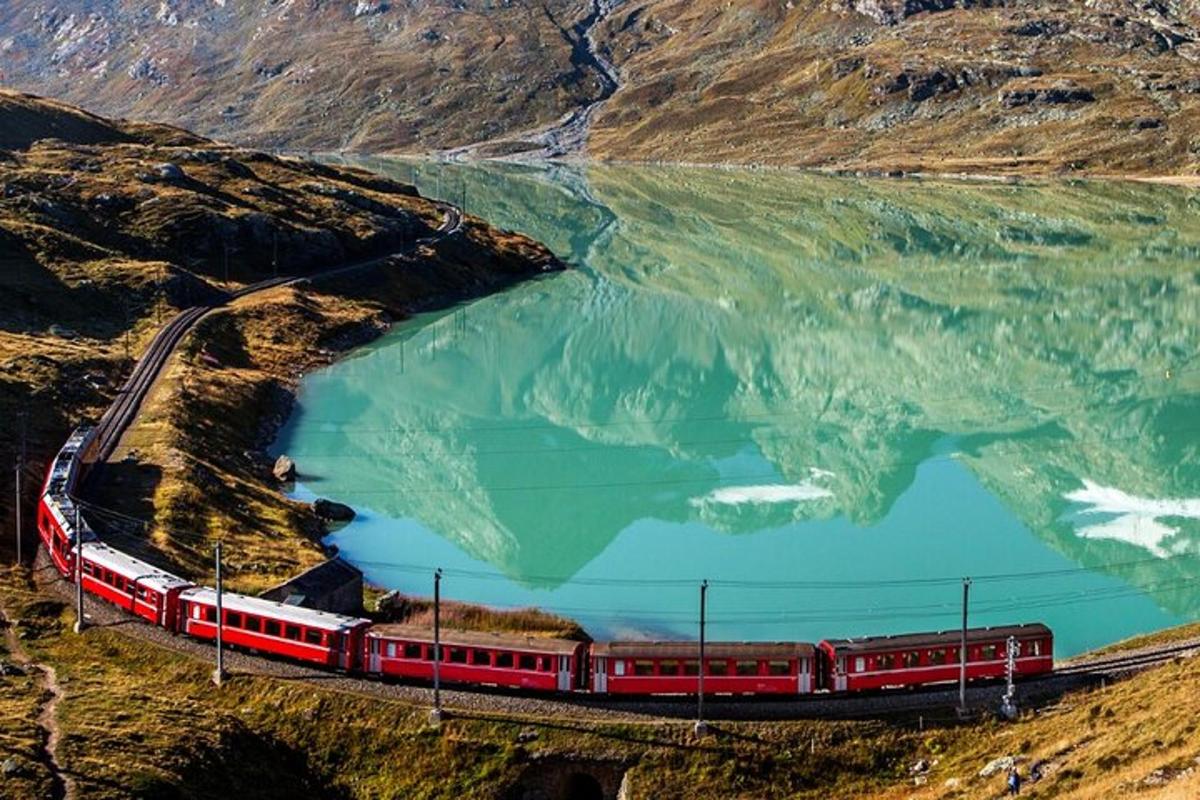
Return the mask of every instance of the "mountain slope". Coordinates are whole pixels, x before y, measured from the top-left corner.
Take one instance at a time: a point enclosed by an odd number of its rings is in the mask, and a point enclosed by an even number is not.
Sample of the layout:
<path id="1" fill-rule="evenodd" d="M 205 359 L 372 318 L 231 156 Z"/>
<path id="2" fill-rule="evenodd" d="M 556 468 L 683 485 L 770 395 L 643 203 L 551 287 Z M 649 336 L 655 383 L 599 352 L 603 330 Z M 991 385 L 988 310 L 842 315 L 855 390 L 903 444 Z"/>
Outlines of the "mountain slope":
<path id="1" fill-rule="evenodd" d="M 1200 162 L 1200 6 L 1186 0 L 740 0 L 547 0 L 328 3 L 320 0 L 163 0 L 156 6 L 124 0 L 11 0 L 0 8 L 0 83 L 85 104 L 105 114 L 135 114 L 258 145 L 296 149 L 427 152 L 450 151 L 456 155 L 560 157 L 580 154 L 619 160 L 748 163 L 893 170 L 1193 174 Z"/>
<path id="2" fill-rule="evenodd" d="M 476 0 L 322 2 L 318 0 L 169 0 L 150 4 L 137 0 L 65 0 L 53 4 L 32 0 L 13 0 L 0 4 L 0 83 L 85 105 L 97 112 L 182 124 L 199 131 L 262 146 L 298 149 L 427 149 L 467 143 L 496 135 L 500 130 L 544 125 L 601 90 L 586 66 L 572 63 L 571 27 L 590 5 L 583 0 L 505 3 Z"/>

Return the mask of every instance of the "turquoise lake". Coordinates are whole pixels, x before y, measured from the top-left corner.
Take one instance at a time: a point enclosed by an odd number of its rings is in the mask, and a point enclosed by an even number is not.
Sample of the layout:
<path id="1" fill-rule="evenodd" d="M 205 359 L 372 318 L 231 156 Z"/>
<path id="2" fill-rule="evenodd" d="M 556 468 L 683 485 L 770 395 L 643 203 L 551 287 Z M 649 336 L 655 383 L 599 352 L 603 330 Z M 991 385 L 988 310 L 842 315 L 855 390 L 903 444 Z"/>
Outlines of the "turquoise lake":
<path id="1" fill-rule="evenodd" d="M 709 580 L 709 638 L 795 640 L 957 627 L 963 576 L 971 576 L 971 624 L 1043 621 L 1055 629 L 1059 657 L 1200 616 L 1200 192 L 1128 183 L 1052 182 L 1025 184 L 870 180 L 709 169 L 444 165 L 370 159 L 364 164 L 547 243 L 572 269 L 448 311 L 420 316 L 302 383 L 296 408 L 274 448 L 295 458 L 302 476 L 297 497 L 330 497 L 353 505 L 360 517 L 328 539 L 377 585 L 431 595 L 433 569 L 444 569 L 444 597 L 505 607 L 534 605 L 575 618 L 595 637 L 695 638 L 699 581 Z"/>

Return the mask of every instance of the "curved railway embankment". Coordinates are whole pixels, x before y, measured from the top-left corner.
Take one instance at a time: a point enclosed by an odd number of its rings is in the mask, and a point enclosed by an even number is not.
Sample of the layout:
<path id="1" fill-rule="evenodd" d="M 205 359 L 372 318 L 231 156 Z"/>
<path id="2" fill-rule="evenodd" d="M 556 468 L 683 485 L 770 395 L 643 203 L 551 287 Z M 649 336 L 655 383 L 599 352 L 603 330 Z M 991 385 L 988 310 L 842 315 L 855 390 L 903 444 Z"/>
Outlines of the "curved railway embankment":
<path id="1" fill-rule="evenodd" d="M 908 690 L 842 695 L 820 694 L 796 697 L 761 698 L 715 697 L 705 700 L 705 715 L 709 720 L 744 721 L 895 719 L 933 723 L 957 719 L 958 687 L 946 684 Z M 532 721 L 633 722 L 648 724 L 686 723 L 694 718 L 696 708 L 694 696 L 631 698 L 584 694 L 545 696 L 480 687 L 476 689 L 442 688 L 442 705 L 453 714 Z M 1016 684 L 1016 705 L 1023 707 L 1051 702 L 1069 692 L 1115 681 L 1175 659 L 1200 656 L 1200 637 L 1183 642 L 1070 661 L 1047 675 L 1024 679 Z M 225 668 L 234 674 L 306 681 L 316 687 L 417 707 L 432 707 L 434 690 L 424 685 L 391 683 L 345 675 L 238 651 L 226 651 Z M 109 627 L 149 644 L 207 662 L 215 658 L 212 646 L 136 619 L 113 606 L 85 593 L 85 612 L 91 626 Z M 995 712 L 1005 689 L 1003 682 L 991 681 L 968 685 L 967 705 L 977 715 Z M 41 553 L 37 572 L 45 588 L 68 602 L 74 599 L 74 590 Z"/>

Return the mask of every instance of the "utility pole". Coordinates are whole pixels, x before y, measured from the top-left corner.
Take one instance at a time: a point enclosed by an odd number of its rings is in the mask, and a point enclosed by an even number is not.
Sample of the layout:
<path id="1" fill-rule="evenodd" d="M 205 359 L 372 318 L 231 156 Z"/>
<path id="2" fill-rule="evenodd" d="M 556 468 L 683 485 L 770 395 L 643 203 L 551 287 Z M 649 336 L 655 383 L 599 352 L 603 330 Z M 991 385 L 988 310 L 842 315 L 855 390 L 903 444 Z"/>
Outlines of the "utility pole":
<path id="1" fill-rule="evenodd" d="M 83 532 L 81 510 L 77 500 L 75 503 L 75 562 L 74 567 L 76 587 L 76 619 L 74 630 L 75 634 L 81 634 L 85 627 L 83 603 L 83 561 L 82 554 Z"/>
<path id="2" fill-rule="evenodd" d="M 440 670 L 441 656 L 440 633 L 440 585 L 443 571 L 439 568 L 434 572 L 434 652 L 433 671 L 434 693 L 434 708 L 430 714 L 430 722 L 436 726 L 442 722 L 443 718 L 440 689 Z"/>
<path id="3" fill-rule="evenodd" d="M 26 451 L 26 413 L 22 411 L 19 415 L 20 435 L 20 445 L 17 456 L 14 476 L 15 490 L 15 501 L 16 565 L 20 565 L 22 561 L 22 502 L 21 481 Z"/>
<path id="4" fill-rule="evenodd" d="M 697 737 L 706 736 L 708 731 L 704 718 L 704 684 L 705 662 L 706 618 L 706 601 L 708 585 L 708 580 L 703 580 L 700 586 L 699 642 L 699 660 L 697 706 L 697 720 L 694 727 L 694 732 Z"/>
<path id="5" fill-rule="evenodd" d="M 1015 635 L 1007 638 L 1006 649 L 1006 691 L 1002 701 L 1001 712 L 1006 719 L 1013 720 L 1017 717 L 1018 710 L 1015 704 L 1015 678 L 1017 650 L 1019 646 Z"/>
<path id="6" fill-rule="evenodd" d="M 221 686 L 226 676 L 223 664 L 223 611 L 222 552 L 221 544 L 219 540 L 215 546 L 216 576 L 216 665 L 212 678 L 215 685 Z"/>
<path id="7" fill-rule="evenodd" d="M 960 644 L 960 652 L 959 711 L 960 715 L 965 715 L 967 711 L 966 698 L 967 664 L 967 641 L 969 594 L 971 578 L 963 578 L 962 621 Z"/>

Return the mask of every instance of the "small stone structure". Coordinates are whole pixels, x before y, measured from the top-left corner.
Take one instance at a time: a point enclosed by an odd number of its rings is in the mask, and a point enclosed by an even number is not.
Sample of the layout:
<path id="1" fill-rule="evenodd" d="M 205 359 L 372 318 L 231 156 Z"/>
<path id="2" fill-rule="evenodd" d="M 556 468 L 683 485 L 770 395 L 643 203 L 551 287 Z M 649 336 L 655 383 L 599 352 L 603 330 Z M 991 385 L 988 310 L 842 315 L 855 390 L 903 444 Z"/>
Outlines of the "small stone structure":
<path id="1" fill-rule="evenodd" d="M 363 573 L 340 557 L 335 557 L 304 572 L 262 593 L 261 597 L 268 600 L 334 613 L 361 616 L 363 612 Z"/>

